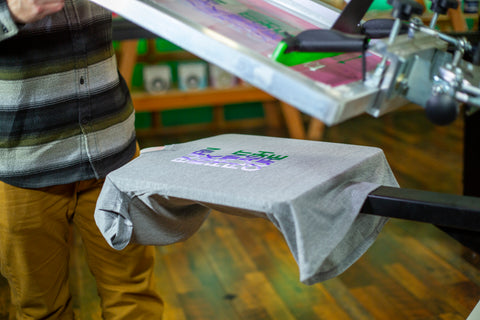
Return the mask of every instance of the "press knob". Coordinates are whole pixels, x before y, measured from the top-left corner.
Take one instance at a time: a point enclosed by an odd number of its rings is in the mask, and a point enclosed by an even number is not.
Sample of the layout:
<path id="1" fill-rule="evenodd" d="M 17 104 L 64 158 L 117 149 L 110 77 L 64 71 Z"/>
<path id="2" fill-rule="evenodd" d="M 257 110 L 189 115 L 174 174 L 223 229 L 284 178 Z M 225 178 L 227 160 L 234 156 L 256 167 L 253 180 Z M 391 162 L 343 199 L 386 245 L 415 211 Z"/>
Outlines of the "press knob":
<path id="1" fill-rule="evenodd" d="M 457 117 L 459 113 L 459 105 L 457 101 L 451 95 L 438 93 L 431 96 L 427 101 L 425 110 L 427 118 L 433 123 L 437 125 L 447 125 L 453 122 Z"/>

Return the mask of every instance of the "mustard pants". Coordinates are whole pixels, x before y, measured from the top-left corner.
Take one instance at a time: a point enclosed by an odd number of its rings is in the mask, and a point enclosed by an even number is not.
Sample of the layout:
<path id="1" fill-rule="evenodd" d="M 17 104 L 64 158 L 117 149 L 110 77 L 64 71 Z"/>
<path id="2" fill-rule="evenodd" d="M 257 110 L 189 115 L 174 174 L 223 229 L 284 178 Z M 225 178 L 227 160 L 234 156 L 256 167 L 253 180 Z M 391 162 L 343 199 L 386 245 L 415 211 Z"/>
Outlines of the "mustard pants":
<path id="1" fill-rule="evenodd" d="M 68 278 L 71 223 L 75 224 L 82 238 L 87 254 L 88 265 L 96 280 L 98 293 L 101 299 L 102 314 L 104 319 L 123 319 L 127 320 L 140 319 L 162 319 L 163 303 L 155 291 L 153 280 L 154 247 L 131 245 L 121 251 L 117 251 L 108 246 L 97 228 L 93 217 L 94 207 L 102 185 L 102 181 L 90 180 L 71 184 L 37 189 L 22 189 L 0 182 L 0 271 L 9 282 L 12 302 L 16 306 L 17 319 L 73 319 L 72 300 L 69 290 Z"/>

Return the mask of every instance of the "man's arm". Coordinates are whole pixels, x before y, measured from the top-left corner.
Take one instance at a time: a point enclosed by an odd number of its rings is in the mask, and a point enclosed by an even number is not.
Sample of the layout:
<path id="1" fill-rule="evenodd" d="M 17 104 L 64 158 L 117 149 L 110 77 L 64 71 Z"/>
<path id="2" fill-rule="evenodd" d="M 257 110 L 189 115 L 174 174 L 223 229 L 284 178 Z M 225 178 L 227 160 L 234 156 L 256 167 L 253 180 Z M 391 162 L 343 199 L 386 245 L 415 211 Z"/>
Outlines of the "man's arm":
<path id="1" fill-rule="evenodd" d="M 34 22 L 43 18 L 48 15 L 55 13 L 62 10 L 65 0 L 0 0 L 0 41 L 14 36 L 18 31 L 18 24 L 24 24 Z"/>
<path id="2" fill-rule="evenodd" d="M 6 0 L 8 6 L 12 17 L 15 22 L 24 24 L 27 23 L 34 22 L 43 18 L 48 15 L 55 13 L 63 9 L 65 0 Z"/>

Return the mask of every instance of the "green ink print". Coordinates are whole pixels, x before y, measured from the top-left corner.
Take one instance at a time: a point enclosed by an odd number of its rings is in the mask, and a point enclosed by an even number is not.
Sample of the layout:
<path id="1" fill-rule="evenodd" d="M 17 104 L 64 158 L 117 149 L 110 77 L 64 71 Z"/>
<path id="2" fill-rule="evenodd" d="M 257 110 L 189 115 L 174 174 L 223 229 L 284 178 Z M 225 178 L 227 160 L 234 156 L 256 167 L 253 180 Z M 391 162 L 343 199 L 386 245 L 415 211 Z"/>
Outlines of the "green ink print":
<path id="1" fill-rule="evenodd" d="M 239 16 L 241 16 L 251 21 L 261 25 L 273 31 L 277 34 L 283 34 L 284 30 L 283 26 L 282 28 L 283 23 L 280 21 L 274 19 L 274 18 L 266 16 L 260 13 L 256 12 L 252 10 L 249 10 L 239 13 Z"/>

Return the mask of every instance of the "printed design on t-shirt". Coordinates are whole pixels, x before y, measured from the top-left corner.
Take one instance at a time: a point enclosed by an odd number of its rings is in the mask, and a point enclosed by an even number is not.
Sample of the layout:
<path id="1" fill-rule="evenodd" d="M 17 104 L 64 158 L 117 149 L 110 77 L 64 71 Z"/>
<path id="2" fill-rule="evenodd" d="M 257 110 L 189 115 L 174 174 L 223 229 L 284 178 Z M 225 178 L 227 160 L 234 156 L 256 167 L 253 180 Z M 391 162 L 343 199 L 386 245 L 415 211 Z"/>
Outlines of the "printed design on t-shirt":
<path id="1" fill-rule="evenodd" d="M 246 151 L 241 149 L 229 154 L 222 153 L 221 148 L 215 148 L 210 147 L 201 149 L 184 156 L 173 159 L 172 162 L 183 163 L 195 165 L 201 165 L 229 169 L 236 169 L 246 171 L 257 171 L 261 169 L 272 165 L 279 161 L 288 157 L 289 156 L 275 154 L 274 152 L 268 151 L 258 151 L 254 152 Z"/>

